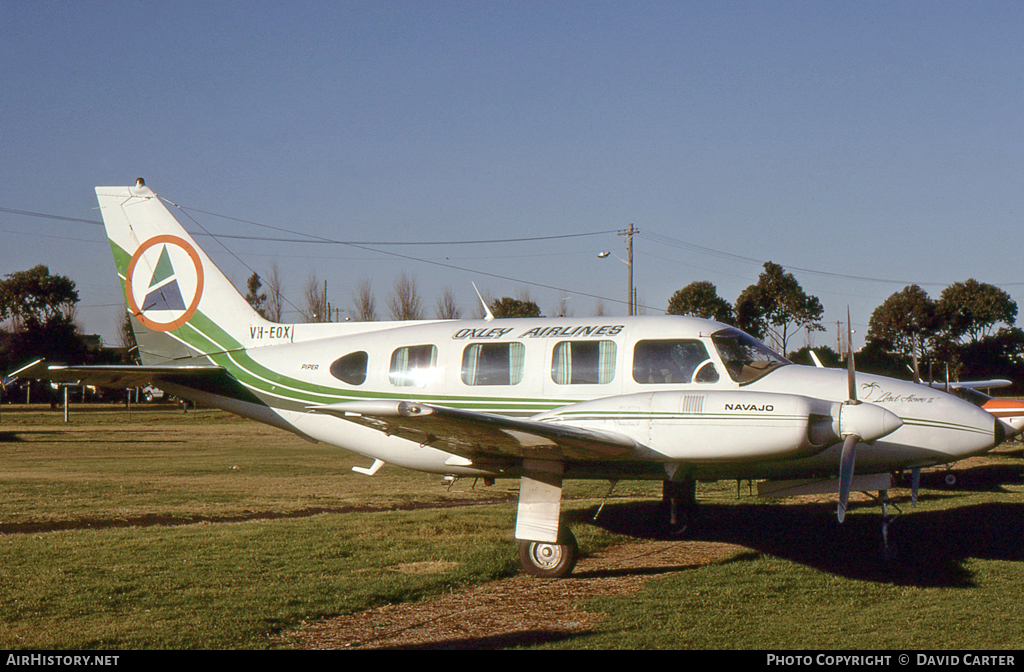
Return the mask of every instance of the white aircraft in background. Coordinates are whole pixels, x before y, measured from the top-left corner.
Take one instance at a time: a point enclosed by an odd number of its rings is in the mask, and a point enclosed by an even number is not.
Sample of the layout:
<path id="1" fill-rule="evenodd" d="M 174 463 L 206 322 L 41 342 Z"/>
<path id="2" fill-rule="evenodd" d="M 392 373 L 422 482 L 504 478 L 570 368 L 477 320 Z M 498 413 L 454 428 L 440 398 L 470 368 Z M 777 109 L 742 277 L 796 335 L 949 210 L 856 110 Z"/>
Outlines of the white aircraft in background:
<path id="1" fill-rule="evenodd" d="M 980 407 L 1001 420 L 1007 425 L 1007 437 L 1011 438 L 1024 432 L 1024 402 L 1018 399 L 1002 398 L 997 398 L 979 390 L 1011 386 L 1013 381 L 1005 379 L 991 379 L 987 380 L 941 382 L 935 381 L 930 383 L 931 388 L 944 389 L 948 392 Z"/>
<path id="2" fill-rule="evenodd" d="M 170 213 L 159 197 L 140 180 L 135 187 L 98 187 L 96 192 L 143 362 L 141 366 L 54 366 L 38 362 L 19 373 L 24 377 L 124 387 L 152 384 L 169 393 L 228 411 L 367 456 L 374 466 L 355 470 L 372 475 L 386 463 L 445 475 L 521 479 L 515 534 L 524 571 L 541 576 L 566 576 L 577 559 L 576 541 L 560 520 L 561 486 L 566 479 L 661 479 L 676 523 L 680 504 L 693 504 L 696 480 L 735 479 L 764 480 L 762 493 L 814 489 L 839 493 L 838 515 L 842 521 L 851 490 L 888 490 L 891 472 L 949 463 L 990 450 L 1005 439 L 1005 424 L 969 402 L 904 381 L 854 373 L 852 360 L 847 372 L 794 365 L 746 333 L 719 322 L 677 316 L 293 324 L 275 324 L 256 313 Z"/>

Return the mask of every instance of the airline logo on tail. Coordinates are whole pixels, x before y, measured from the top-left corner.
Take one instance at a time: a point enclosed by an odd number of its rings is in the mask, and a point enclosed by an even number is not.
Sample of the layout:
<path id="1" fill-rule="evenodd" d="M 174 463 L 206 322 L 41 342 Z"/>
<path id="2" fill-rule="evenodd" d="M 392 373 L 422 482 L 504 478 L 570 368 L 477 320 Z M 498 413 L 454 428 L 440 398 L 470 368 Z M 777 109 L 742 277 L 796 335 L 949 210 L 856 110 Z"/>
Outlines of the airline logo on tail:
<path id="1" fill-rule="evenodd" d="M 202 263 L 196 250 L 182 238 L 171 235 L 158 235 L 142 243 L 132 257 L 128 265 L 125 281 L 126 300 L 131 311 L 142 324 L 154 331 L 168 331 L 176 329 L 189 320 L 197 310 L 202 295 L 204 279 Z"/>

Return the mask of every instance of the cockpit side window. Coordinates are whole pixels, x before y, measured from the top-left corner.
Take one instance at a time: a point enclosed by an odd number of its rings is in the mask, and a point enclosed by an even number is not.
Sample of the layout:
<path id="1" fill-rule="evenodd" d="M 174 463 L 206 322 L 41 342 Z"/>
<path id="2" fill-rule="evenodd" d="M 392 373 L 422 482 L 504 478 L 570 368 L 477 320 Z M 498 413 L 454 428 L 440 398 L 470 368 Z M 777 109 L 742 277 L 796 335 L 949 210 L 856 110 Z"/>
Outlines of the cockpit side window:
<path id="1" fill-rule="evenodd" d="M 367 375 L 368 354 L 364 351 L 357 351 L 344 356 L 334 361 L 329 368 L 331 375 L 340 380 L 351 385 L 361 385 L 365 382 Z"/>
<path id="2" fill-rule="evenodd" d="M 719 381 L 719 375 L 703 342 L 692 339 L 640 340 L 634 348 L 633 369 L 633 377 L 636 382 L 646 384 L 711 383 Z"/>
<path id="3" fill-rule="evenodd" d="M 731 378 L 741 385 L 757 380 L 772 371 L 791 362 L 772 350 L 756 339 L 738 329 L 728 328 L 712 334 L 712 340 Z"/>

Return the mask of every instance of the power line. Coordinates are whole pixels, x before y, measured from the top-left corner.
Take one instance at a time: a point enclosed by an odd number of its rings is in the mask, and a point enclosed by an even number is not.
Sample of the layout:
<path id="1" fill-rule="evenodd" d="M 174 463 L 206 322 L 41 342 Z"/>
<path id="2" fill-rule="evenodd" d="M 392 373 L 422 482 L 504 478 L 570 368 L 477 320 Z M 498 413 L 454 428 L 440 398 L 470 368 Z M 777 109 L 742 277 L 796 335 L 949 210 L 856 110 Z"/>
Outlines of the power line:
<path id="1" fill-rule="evenodd" d="M 462 267 L 453 264 L 416 257 L 391 251 L 374 249 L 367 244 L 332 240 L 311 234 L 299 234 L 309 236 L 313 241 L 326 242 L 345 245 L 353 248 L 402 259 L 475 274 L 561 292 L 618 303 L 626 302 L 594 294 L 516 278 L 479 270 Z M 179 206 L 165 198 L 161 197 L 162 200 L 178 209 L 199 227 L 205 229 L 198 221 Z M 231 250 L 221 243 L 225 250 L 247 269 L 252 270 L 248 265 L 234 254 Z M 290 233 L 294 232 L 276 227 L 250 222 L 255 225 Z M 208 234 L 216 240 L 216 236 Z M 246 220 L 235 220 L 242 222 Z M 198 210 L 194 212 L 204 212 Z"/>
<path id="2" fill-rule="evenodd" d="M 207 231 L 197 234 L 228 239 L 234 239 L 273 242 L 356 245 L 391 246 L 429 246 L 452 245 L 497 244 L 544 241 L 595 236 L 616 233 L 616 230 L 611 230 L 566 234 L 512 238 L 494 239 L 433 241 L 345 241 L 323 238 L 302 232 L 211 212 L 177 205 L 166 199 L 162 199 L 183 211 L 189 211 L 222 218 L 250 225 L 306 237 L 307 238 L 281 238 L 235 234 L 214 234 Z M 62 216 L 44 213 L 0 207 L 0 212 L 64 221 L 103 225 L 102 221 Z"/>
<path id="3" fill-rule="evenodd" d="M 766 261 L 719 250 L 683 241 L 659 234 L 652 234 L 646 231 L 637 235 L 662 245 L 684 249 L 719 258 L 748 263 L 763 265 Z M 948 286 L 947 282 L 926 282 L 911 280 L 902 280 L 852 275 L 806 268 L 785 264 L 787 270 L 843 279 L 871 282 L 883 284 L 895 284 L 927 286 Z M 1024 285 L 1024 282 L 991 283 L 1000 286 L 1013 286 Z"/>
<path id="4" fill-rule="evenodd" d="M 431 241 L 344 241 L 328 239 L 298 231 L 193 208 L 175 205 L 179 210 L 195 212 L 272 230 L 308 237 L 304 239 L 283 239 L 236 235 L 218 235 L 223 238 L 231 238 L 261 240 L 267 240 L 276 242 L 315 243 L 327 243 L 347 245 L 388 246 L 427 246 L 450 245 L 485 244 L 499 244 L 523 242 L 531 242 L 583 237 L 612 234 L 618 230 L 610 230 L 570 234 L 498 239 Z"/>
<path id="5" fill-rule="evenodd" d="M 101 221 L 55 215 L 51 214 L 20 210 L 3 207 L 0 207 L 0 212 L 50 219 L 57 220 L 86 223 L 98 225 L 104 225 Z"/>
<path id="6" fill-rule="evenodd" d="M 193 208 L 186 208 L 161 197 L 166 202 L 179 210 L 203 231 L 194 235 L 206 235 L 220 242 L 221 246 L 244 267 L 255 273 L 253 269 L 218 239 L 237 239 L 275 242 L 328 244 L 343 245 L 374 253 L 518 283 L 616 303 L 626 303 L 620 300 L 598 295 L 463 267 L 451 264 L 378 249 L 370 246 L 425 246 L 479 244 L 500 244 L 524 242 L 533 242 L 613 234 L 619 230 L 613 230 L 545 236 L 480 240 L 430 241 L 408 241 L 404 242 L 384 241 L 361 241 L 357 242 L 337 240 Z M 214 234 L 205 229 L 188 211 L 209 215 L 267 229 L 306 237 L 302 239 L 290 239 L 230 234 Z M 101 221 L 55 215 L 44 213 L 0 207 L 0 212 L 64 221 L 104 225 Z"/>

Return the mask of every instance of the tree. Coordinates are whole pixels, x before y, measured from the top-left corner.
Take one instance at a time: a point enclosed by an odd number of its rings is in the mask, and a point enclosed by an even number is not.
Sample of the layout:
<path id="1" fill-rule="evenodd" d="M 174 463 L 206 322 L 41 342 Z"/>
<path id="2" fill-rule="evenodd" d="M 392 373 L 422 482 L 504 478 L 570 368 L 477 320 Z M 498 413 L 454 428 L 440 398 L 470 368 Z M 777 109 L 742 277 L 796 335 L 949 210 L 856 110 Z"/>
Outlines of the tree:
<path id="1" fill-rule="evenodd" d="M 0 281 L 0 321 L 10 318 L 15 331 L 22 329 L 32 329 L 42 326 L 52 326 L 72 323 L 75 305 L 79 298 L 74 282 L 65 276 L 51 275 L 47 266 L 38 265 L 28 270 L 8 274 L 5 280 Z"/>
<path id="2" fill-rule="evenodd" d="M 688 315 L 708 319 L 712 319 L 731 324 L 733 320 L 733 309 L 730 303 L 719 296 L 713 283 L 706 281 L 696 281 L 675 292 L 669 300 L 667 313 L 671 315 Z"/>
<path id="3" fill-rule="evenodd" d="M 353 294 L 354 309 L 353 314 L 353 320 L 364 322 L 375 321 L 378 319 L 375 308 L 375 301 L 372 290 L 372 285 L 371 280 L 367 278 L 358 283 Z"/>
<path id="4" fill-rule="evenodd" d="M 559 317 L 573 317 L 573 311 L 568 302 L 572 298 L 564 292 L 560 292 L 557 303 L 553 312 L 553 314 Z"/>
<path id="5" fill-rule="evenodd" d="M 262 285 L 259 275 L 254 271 L 247 281 L 247 291 L 246 300 L 262 317 L 266 318 L 267 314 L 264 307 L 268 298 L 267 294 L 260 292 Z"/>
<path id="6" fill-rule="evenodd" d="M 141 359 L 139 355 L 138 347 L 133 327 L 131 321 L 131 313 L 127 310 L 119 310 L 118 332 L 119 344 L 124 353 L 124 360 L 130 363 L 141 364 Z"/>
<path id="7" fill-rule="evenodd" d="M 300 311 L 306 322 L 328 322 L 327 310 L 326 287 L 319 280 L 315 272 L 311 272 L 303 291 L 303 305 Z"/>
<path id="8" fill-rule="evenodd" d="M 5 366 L 40 358 L 74 364 L 86 362 L 89 356 L 88 349 L 78 333 L 78 328 L 74 321 L 75 305 L 79 299 L 74 281 L 64 276 L 51 275 L 47 266 L 38 265 L 28 270 L 8 274 L 0 283 L 0 321 L 10 319 L 13 332 L 6 337 L 2 357 Z"/>
<path id="9" fill-rule="evenodd" d="M 423 320 L 422 301 L 417 291 L 415 278 L 406 275 L 404 270 L 395 282 L 392 294 L 388 299 L 388 306 L 394 320 Z"/>
<path id="10" fill-rule="evenodd" d="M 447 286 L 443 288 L 441 295 L 437 300 L 436 307 L 436 314 L 439 319 L 459 319 L 461 316 L 461 310 L 456 301 L 454 292 L 451 287 Z"/>
<path id="11" fill-rule="evenodd" d="M 1024 331 L 1016 327 L 1000 329 L 975 341 L 959 346 L 959 359 L 956 373 L 960 379 L 997 378 L 1007 378 L 1019 384 L 1024 372 Z"/>
<path id="12" fill-rule="evenodd" d="M 764 270 L 760 275 L 756 284 L 748 286 L 737 299 L 734 309 L 737 326 L 762 339 L 771 337 L 784 353 L 790 337 L 801 329 L 824 331 L 820 321 L 823 314 L 823 308 L 818 298 L 807 294 L 793 275 L 785 272 L 782 266 L 769 261 L 764 264 Z"/>
<path id="13" fill-rule="evenodd" d="M 795 352 L 788 355 L 787 358 L 795 364 L 809 365 L 816 365 L 811 355 L 812 351 L 824 367 L 829 368 L 841 368 L 843 364 L 843 358 L 831 348 L 827 346 L 820 346 L 812 348 L 808 346 L 804 346 Z M 860 366 L 860 355 L 858 354 L 857 364 Z"/>
<path id="14" fill-rule="evenodd" d="M 884 350 L 909 356 L 913 363 L 915 374 L 920 376 L 918 363 L 925 354 L 926 344 L 934 341 L 938 326 L 935 302 L 930 299 L 925 291 L 917 285 L 910 285 L 888 297 L 871 315 L 866 341 Z"/>
<path id="15" fill-rule="evenodd" d="M 268 292 L 265 307 L 266 312 L 265 317 L 274 322 L 281 322 L 283 313 L 283 283 L 280 277 L 279 269 L 277 263 L 272 262 L 266 281 Z"/>
<path id="16" fill-rule="evenodd" d="M 969 279 L 967 281 L 955 283 L 943 290 L 937 305 L 937 313 L 943 327 L 944 336 L 950 340 L 962 343 L 976 342 L 992 334 L 996 326 L 1002 323 L 1009 327 L 1013 326 L 1017 315 L 1017 305 L 1005 291 L 993 285 Z"/>
<path id="17" fill-rule="evenodd" d="M 531 300 L 525 299 L 517 299 L 509 297 L 503 297 L 500 299 L 494 300 L 491 304 L 490 309 L 495 318 L 512 318 L 535 317 L 541 317 L 541 312 L 539 306 Z"/>

